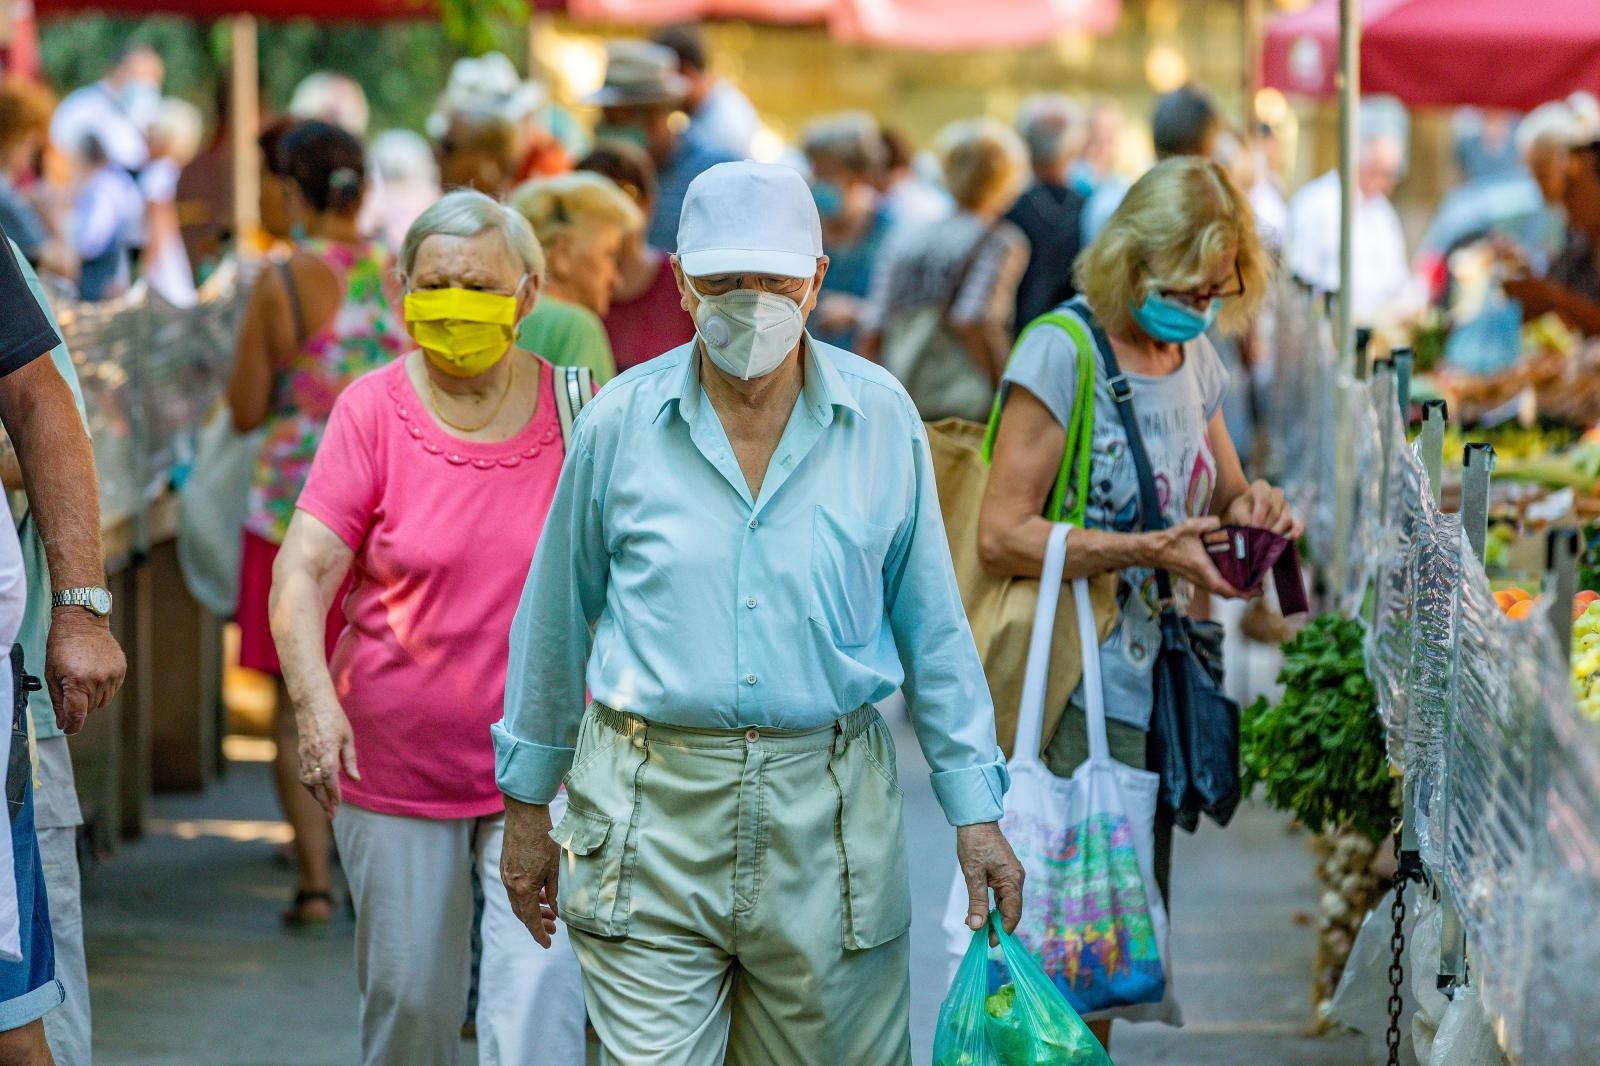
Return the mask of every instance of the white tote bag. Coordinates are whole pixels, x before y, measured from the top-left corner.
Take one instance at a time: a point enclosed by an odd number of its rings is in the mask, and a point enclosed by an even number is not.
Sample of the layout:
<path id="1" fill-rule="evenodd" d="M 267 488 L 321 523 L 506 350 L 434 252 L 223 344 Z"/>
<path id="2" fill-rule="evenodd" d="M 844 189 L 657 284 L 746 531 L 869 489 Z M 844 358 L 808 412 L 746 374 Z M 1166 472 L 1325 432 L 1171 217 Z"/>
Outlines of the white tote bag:
<path id="1" fill-rule="evenodd" d="M 180 490 L 177 548 L 181 573 L 191 594 L 212 614 L 225 620 L 234 614 L 238 599 L 243 530 L 247 515 L 249 490 L 261 444 L 261 431 L 236 432 L 229 409 L 224 402 L 200 432 L 192 471 Z"/>
<path id="2" fill-rule="evenodd" d="M 1111 759 L 1106 728 L 1097 634 L 1087 579 L 1073 579 L 1082 648 L 1090 757 L 1068 779 L 1055 776 L 1038 757 L 1050 649 L 1070 525 L 1059 523 L 1052 529 L 1046 552 L 1019 710 L 1017 734 L 1001 826 L 1026 872 L 1022 917 L 1016 933 L 1075 1009 L 1087 1019 L 1159 1020 L 1181 1025 L 1181 1016 L 1171 989 L 1167 960 L 1168 920 L 1154 875 L 1153 829 L 1159 776 Z M 970 944 L 965 883 L 958 871 L 945 920 L 951 952 L 957 956 Z"/>

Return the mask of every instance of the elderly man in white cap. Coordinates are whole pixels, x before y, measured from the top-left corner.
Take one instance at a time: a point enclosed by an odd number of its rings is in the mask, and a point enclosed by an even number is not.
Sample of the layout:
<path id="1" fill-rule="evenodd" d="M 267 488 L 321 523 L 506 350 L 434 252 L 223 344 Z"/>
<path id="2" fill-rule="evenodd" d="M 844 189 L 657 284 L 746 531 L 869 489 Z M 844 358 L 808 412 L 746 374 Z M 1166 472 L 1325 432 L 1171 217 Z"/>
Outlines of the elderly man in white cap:
<path id="1" fill-rule="evenodd" d="M 924 427 L 903 388 L 882 369 L 805 334 L 827 266 L 817 211 L 804 179 L 787 168 L 735 162 L 709 169 L 687 191 L 674 267 L 698 337 L 613 381 L 582 413 L 513 629 L 505 718 L 493 728 L 499 782 L 509 807 L 502 869 L 514 907 L 542 944 L 560 914 L 579 957 L 591 1019 L 612 1061 L 631 1064 L 908 1064 L 910 906 L 905 833 L 893 742 L 872 704 L 902 688 L 970 889 L 970 924 L 981 925 L 991 888 L 1008 929 L 1020 916 L 1022 871 L 997 826 L 1007 781 L 984 679 L 962 609 L 941 521 Z M 565 782 L 569 811 L 552 830 L 547 806 Z"/>
<path id="2" fill-rule="evenodd" d="M 608 42 L 605 82 L 584 101 L 602 108 L 602 118 L 595 130 L 597 140 L 622 140 L 648 151 L 658 171 L 658 202 L 647 233 L 649 245 L 669 251 L 676 249 L 680 215 L 689 183 L 712 166 L 734 159 L 713 146 L 680 135 L 674 128 L 673 115 L 683 110 L 690 86 L 679 72 L 677 54 L 663 45 L 624 38 Z"/>

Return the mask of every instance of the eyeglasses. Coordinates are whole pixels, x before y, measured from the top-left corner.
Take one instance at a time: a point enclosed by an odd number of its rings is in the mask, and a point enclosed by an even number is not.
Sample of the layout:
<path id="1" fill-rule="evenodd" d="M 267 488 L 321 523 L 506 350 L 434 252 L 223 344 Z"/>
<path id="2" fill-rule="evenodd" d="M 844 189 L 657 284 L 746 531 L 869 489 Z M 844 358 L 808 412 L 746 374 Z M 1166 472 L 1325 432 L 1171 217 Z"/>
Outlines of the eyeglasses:
<path id="1" fill-rule="evenodd" d="M 1216 300 L 1231 299 L 1243 296 L 1245 291 L 1241 266 L 1236 260 L 1234 285 L 1221 290 L 1193 291 L 1160 290 L 1160 294 L 1167 299 L 1184 304 L 1197 309 L 1203 307 Z"/>
<path id="2" fill-rule="evenodd" d="M 770 294 L 795 295 L 802 291 L 811 279 L 752 274 L 726 274 L 690 278 L 694 288 L 700 293 L 707 296 L 721 296 L 740 288 L 756 289 Z"/>

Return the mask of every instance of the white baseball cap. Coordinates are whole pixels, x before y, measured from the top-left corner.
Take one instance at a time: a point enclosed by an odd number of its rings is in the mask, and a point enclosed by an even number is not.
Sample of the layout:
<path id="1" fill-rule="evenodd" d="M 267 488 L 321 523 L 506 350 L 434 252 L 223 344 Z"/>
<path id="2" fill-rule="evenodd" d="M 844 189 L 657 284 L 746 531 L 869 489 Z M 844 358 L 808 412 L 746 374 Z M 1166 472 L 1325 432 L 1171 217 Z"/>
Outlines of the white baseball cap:
<path id="1" fill-rule="evenodd" d="M 764 274 L 785 277 L 810 277 L 816 272 L 818 259 L 824 254 L 819 214 L 807 182 L 797 171 L 783 166 L 750 162 L 733 162 L 713 166 L 694 179 L 685 194 L 676 249 L 684 273 L 692 278 L 737 273 Z"/>

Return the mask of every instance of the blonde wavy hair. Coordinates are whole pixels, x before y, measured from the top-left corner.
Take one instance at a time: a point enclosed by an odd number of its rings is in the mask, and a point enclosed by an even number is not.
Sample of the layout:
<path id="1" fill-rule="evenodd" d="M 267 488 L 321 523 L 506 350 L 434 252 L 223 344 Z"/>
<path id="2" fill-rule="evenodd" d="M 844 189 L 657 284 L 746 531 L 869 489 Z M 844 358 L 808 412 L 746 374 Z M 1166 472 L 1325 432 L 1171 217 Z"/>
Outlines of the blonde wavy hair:
<path id="1" fill-rule="evenodd" d="M 1197 291 L 1210 286 L 1230 251 L 1235 255 L 1244 295 L 1224 301 L 1217 320 L 1225 332 L 1241 333 L 1252 319 L 1265 294 L 1271 270 L 1248 202 L 1219 166 L 1206 159 L 1186 156 L 1168 159 L 1156 165 L 1134 184 L 1094 242 L 1080 254 L 1075 265 L 1076 281 L 1106 332 L 1127 337 L 1135 328 L 1131 309 L 1155 291 Z"/>
<path id="2" fill-rule="evenodd" d="M 615 225 L 628 234 L 643 228 L 644 216 L 632 199 L 607 177 L 590 171 L 575 171 L 557 176 L 529 180 L 515 189 L 508 199 L 511 206 L 527 219 L 541 243 L 547 247 L 564 234 L 575 231 L 581 234 L 596 226 Z"/>
<path id="3" fill-rule="evenodd" d="M 1020 136 L 1008 126 L 992 118 L 982 117 L 953 122 L 938 134 L 934 146 L 948 191 L 962 209 L 979 212 L 1002 212 L 1010 206 L 1024 187 L 1029 167 L 1026 148 Z"/>

